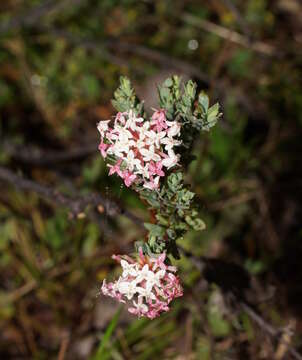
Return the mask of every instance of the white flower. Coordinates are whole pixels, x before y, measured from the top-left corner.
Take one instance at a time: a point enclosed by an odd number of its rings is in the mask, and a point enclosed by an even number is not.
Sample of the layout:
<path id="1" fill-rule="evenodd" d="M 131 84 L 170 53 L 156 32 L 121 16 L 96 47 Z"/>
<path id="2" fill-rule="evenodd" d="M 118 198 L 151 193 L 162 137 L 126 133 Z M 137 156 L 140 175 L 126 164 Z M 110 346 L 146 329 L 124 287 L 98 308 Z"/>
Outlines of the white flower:
<path id="1" fill-rule="evenodd" d="M 128 114 L 128 119 L 125 124 L 125 128 L 129 128 L 134 131 L 136 131 L 138 126 L 137 127 L 137 123 L 140 123 L 144 121 L 145 120 L 141 117 L 136 117 L 136 116 L 133 110 L 130 110 Z"/>
<path id="2" fill-rule="evenodd" d="M 119 136 L 119 133 L 116 131 L 115 130 L 111 131 L 109 134 L 109 131 L 106 135 L 106 138 L 112 142 L 113 143 L 118 140 Z"/>
<path id="3" fill-rule="evenodd" d="M 146 145 L 145 139 L 139 138 L 136 143 L 135 145 L 139 151 L 144 148 L 145 148 L 147 144 Z"/>
<path id="4" fill-rule="evenodd" d="M 144 313 L 148 312 L 148 306 L 143 303 L 143 296 L 138 296 L 138 300 L 137 304 L 133 299 L 133 302 L 132 302 L 135 308 L 139 311 L 144 314 Z"/>
<path id="5" fill-rule="evenodd" d="M 143 156 L 143 160 L 147 162 L 151 161 L 152 160 L 156 162 L 161 160 L 161 157 L 157 154 L 156 154 L 154 150 L 154 146 L 152 145 L 148 148 L 150 149 L 141 149 L 141 151 L 140 151 Z"/>
<path id="6" fill-rule="evenodd" d="M 156 286 L 160 287 L 161 285 L 160 280 L 164 277 L 166 272 L 165 270 L 161 270 L 155 273 L 155 272 L 149 270 L 149 268 L 148 264 L 145 264 L 143 268 L 139 271 L 135 281 L 138 283 L 145 281 L 145 286 L 143 287 L 137 287 L 137 290 L 139 294 L 147 298 L 152 299 L 154 298 L 154 295 L 152 291 L 153 287 Z"/>
<path id="7" fill-rule="evenodd" d="M 160 177 L 158 176 L 156 177 L 155 177 L 153 181 L 147 182 L 144 183 L 143 187 L 151 190 L 157 189 L 158 187 Z"/>
<path id="8" fill-rule="evenodd" d="M 146 143 L 149 145 L 155 145 L 158 149 L 160 146 L 161 140 L 166 136 L 166 132 L 164 131 L 158 132 L 158 133 L 152 130 L 146 132 L 147 138 Z"/>
<path id="9" fill-rule="evenodd" d="M 165 270 L 161 270 L 157 272 L 156 273 L 152 272 L 149 275 L 146 282 L 146 291 L 150 290 L 151 291 L 154 285 L 160 287 L 161 285 L 160 281 L 165 275 L 166 271 Z"/>
<path id="10" fill-rule="evenodd" d="M 137 264 L 130 264 L 125 260 L 122 259 L 121 261 L 121 265 L 123 269 L 122 277 L 123 276 L 125 278 L 129 276 L 129 275 L 135 277 L 136 277 L 138 273 L 138 268 Z"/>
<path id="11" fill-rule="evenodd" d="M 125 155 L 123 154 L 126 153 L 126 155 L 129 150 L 129 146 L 116 142 L 113 146 L 109 148 L 108 153 L 112 153 L 113 154 L 117 157 L 123 159 L 124 159 Z"/>
<path id="12" fill-rule="evenodd" d="M 125 128 L 126 127 L 122 127 L 118 125 L 115 127 L 118 132 L 118 140 L 123 143 L 127 143 L 133 136 L 130 131 Z"/>
<path id="13" fill-rule="evenodd" d="M 166 120 L 166 125 L 167 123 L 168 127 L 170 127 L 174 125 L 175 121 L 170 121 Z"/>
<path id="14" fill-rule="evenodd" d="M 173 137 L 179 135 L 180 131 L 180 125 L 179 123 L 175 121 L 172 125 L 168 130 L 168 135 L 169 137 Z"/>
<path id="15" fill-rule="evenodd" d="M 149 270 L 149 265 L 147 264 L 145 264 L 141 270 L 140 270 L 138 275 L 137 278 L 137 282 L 140 282 L 147 279 L 149 275 L 152 271 Z"/>
<path id="16" fill-rule="evenodd" d="M 106 120 L 104 121 L 100 121 L 97 126 L 97 128 L 101 135 L 103 137 L 105 133 L 108 129 L 109 128 L 108 126 L 108 122 L 109 124 L 110 120 Z"/>
<path id="17" fill-rule="evenodd" d="M 127 155 L 128 156 L 124 157 L 125 162 L 126 161 L 128 169 L 132 172 L 135 166 L 140 166 L 140 160 L 136 158 L 133 151 L 131 149 L 127 154 L 127 152 L 126 150 Z"/>
<path id="18" fill-rule="evenodd" d="M 162 161 L 163 166 L 167 167 L 168 169 L 172 167 L 178 163 L 179 159 L 179 155 L 176 155 L 173 150 L 169 150 L 168 153 L 168 157 L 163 160 Z"/>
<path id="19" fill-rule="evenodd" d="M 152 286 L 150 289 L 150 286 L 146 286 L 145 288 L 143 287 L 137 287 L 137 291 L 139 295 L 140 296 L 145 297 L 147 300 L 152 299 L 150 300 L 155 300 L 156 298 L 155 294 L 152 291 Z"/>
<path id="20" fill-rule="evenodd" d="M 136 280 L 138 283 L 144 280 L 146 281 L 146 290 L 148 294 L 152 289 L 154 285 L 160 286 L 160 279 L 162 279 L 165 275 L 165 270 L 161 270 L 157 272 L 156 273 L 150 270 L 149 269 L 149 265 L 145 264 L 143 268 L 139 272 L 137 277 Z"/>
<path id="21" fill-rule="evenodd" d="M 107 287 L 106 279 L 104 279 L 102 284 L 102 288 L 101 289 L 104 295 L 109 296 L 110 296 L 110 292 L 108 288 Z"/>
<path id="22" fill-rule="evenodd" d="M 138 126 L 136 129 L 136 130 L 139 134 L 139 138 L 143 140 L 144 139 L 146 138 L 148 130 L 150 126 L 150 122 L 149 121 L 145 121 L 143 125 L 142 126 Z"/>
<path id="23" fill-rule="evenodd" d="M 174 139 L 170 137 L 166 137 L 162 140 L 162 144 L 166 145 L 165 146 L 165 150 L 170 151 L 168 150 L 172 150 L 174 146 L 177 146 L 181 144 L 181 141 Z"/>
<path id="24" fill-rule="evenodd" d="M 143 167 L 141 164 L 138 164 L 137 166 L 137 170 L 133 172 L 136 174 L 142 175 L 145 178 L 149 179 L 150 176 L 148 168 L 149 166 L 148 164 Z"/>
<path id="25" fill-rule="evenodd" d="M 130 282 L 128 281 L 123 281 L 119 282 L 117 287 L 119 292 L 125 296 L 126 296 L 128 300 L 131 300 L 132 298 L 136 293 L 138 288 L 137 287 L 137 282 L 135 281 Z"/>

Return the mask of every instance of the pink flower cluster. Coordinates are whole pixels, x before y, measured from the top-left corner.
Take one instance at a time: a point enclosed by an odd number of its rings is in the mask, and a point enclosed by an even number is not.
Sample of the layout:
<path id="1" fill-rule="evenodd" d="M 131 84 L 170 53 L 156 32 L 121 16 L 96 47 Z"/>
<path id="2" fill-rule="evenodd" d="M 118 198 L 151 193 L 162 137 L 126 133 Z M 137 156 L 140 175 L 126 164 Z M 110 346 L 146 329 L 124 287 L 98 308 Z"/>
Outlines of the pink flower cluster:
<path id="1" fill-rule="evenodd" d="M 154 112 L 150 121 L 136 115 L 134 111 L 120 112 L 115 116 L 113 127 L 108 126 L 112 120 L 100 121 L 97 126 L 101 136 L 101 141 L 99 147 L 101 154 L 105 158 L 109 155 L 113 155 L 116 161 L 113 165 L 107 165 L 110 169 L 109 176 L 115 173 L 123 179 L 126 186 L 129 187 L 132 183 L 141 184 L 148 189 L 158 189 L 160 177 L 165 176 L 165 170 L 169 169 L 177 164 L 179 160 L 179 155 L 175 153 L 174 147 L 180 145 L 181 141 L 177 139 L 180 134 L 180 124 L 176 121 L 169 121 L 166 119 L 165 110 L 162 109 Z"/>
<path id="2" fill-rule="evenodd" d="M 166 253 L 164 253 L 157 257 L 144 256 L 141 250 L 139 252 L 139 260 L 137 261 L 127 255 L 119 256 L 113 255 L 112 257 L 121 264 L 123 270 L 122 274 L 117 281 L 108 283 L 104 280 L 101 290 L 103 294 L 114 298 L 123 303 L 132 300 L 132 305 L 127 309 L 130 313 L 152 319 L 169 310 L 168 304 L 175 298 L 183 295 L 183 291 L 178 277 L 174 274 L 177 269 L 173 266 L 169 266 L 165 264 Z"/>

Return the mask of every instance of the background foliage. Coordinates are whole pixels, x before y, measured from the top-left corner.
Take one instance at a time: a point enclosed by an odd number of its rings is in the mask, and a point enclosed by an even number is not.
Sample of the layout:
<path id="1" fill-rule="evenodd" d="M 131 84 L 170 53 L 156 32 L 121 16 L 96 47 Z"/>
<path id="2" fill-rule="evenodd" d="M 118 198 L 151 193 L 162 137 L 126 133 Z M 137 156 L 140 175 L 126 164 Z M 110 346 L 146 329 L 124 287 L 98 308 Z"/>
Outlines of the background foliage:
<path id="1" fill-rule="evenodd" d="M 203 132 L 194 145 L 193 152 L 197 159 L 189 165 L 185 180 L 197 194 L 206 230 L 200 233 L 192 231 L 182 239 L 183 248 L 196 257 L 184 256 L 177 262 L 185 289 L 185 296 L 174 303 L 170 312 L 153 321 L 135 319 L 109 300 L 96 296 L 102 279 L 117 272 L 110 254 L 130 252 L 134 242 L 144 236 L 144 230 L 124 216 L 110 216 L 110 209 L 91 206 L 75 217 L 65 208 L 44 200 L 31 191 L 22 191 L 1 180 L 0 205 L 0 354 L 3 359 L 213 359 L 289 359 L 288 344 L 301 351 L 302 256 L 301 201 L 301 129 L 302 123 L 301 46 L 302 38 L 301 3 L 297 0 L 260 0 L 156 1 L 72 0 L 66 1 L 8 0 L 0 3 L 0 166 L 70 195 L 84 195 L 92 191 L 115 200 L 147 222 L 151 221 L 144 204 L 115 177 L 108 177 L 104 162 L 96 150 L 98 141 L 96 122 L 110 117 L 114 111 L 110 101 L 121 74 L 132 79 L 147 108 L 154 105 L 155 86 L 173 72 L 198 82 L 198 90 L 206 89 L 213 102 L 219 99 L 224 116 L 210 133 Z M 272 337 L 263 324 L 238 307 L 230 293 L 249 302 L 258 314 L 278 332 Z M 202 273 L 196 266 L 196 259 L 215 258 L 214 273 Z M 225 268 L 226 261 L 234 266 Z"/>

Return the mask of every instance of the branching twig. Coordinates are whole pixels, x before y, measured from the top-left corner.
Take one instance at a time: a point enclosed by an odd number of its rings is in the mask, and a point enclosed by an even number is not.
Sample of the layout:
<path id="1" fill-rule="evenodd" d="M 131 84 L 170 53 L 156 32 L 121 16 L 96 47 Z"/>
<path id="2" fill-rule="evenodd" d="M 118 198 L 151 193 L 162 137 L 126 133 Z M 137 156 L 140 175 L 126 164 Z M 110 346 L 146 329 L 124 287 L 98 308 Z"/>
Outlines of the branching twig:
<path id="1" fill-rule="evenodd" d="M 280 332 L 270 324 L 263 319 L 253 308 L 246 303 L 244 302 L 240 302 L 239 304 L 243 311 L 247 313 L 252 320 L 265 332 L 271 336 L 271 337 L 276 338 L 279 336 Z M 287 347 L 288 351 L 294 358 L 298 360 L 302 360 L 302 356 L 296 349 L 291 346 L 281 338 L 280 340 L 279 338 L 279 343 L 284 343 Z"/>
<path id="2" fill-rule="evenodd" d="M 42 167 L 56 164 L 61 163 L 82 159 L 96 152 L 97 147 L 97 143 L 83 145 L 77 148 L 73 148 L 72 150 L 61 151 L 43 150 L 35 148 L 31 148 L 27 146 L 17 146 L 7 142 L 3 144 L 3 148 L 6 153 L 18 161 L 23 163 Z"/>
<path id="3" fill-rule="evenodd" d="M 245 36 L 237 32 L 203 19 L 198 18 L 188 13 L 182 14 L 182 19 L 189 24 L 193 26 L 199 27 L 201 29 L 214 34 L 228 41 L 230 41 L 264 55 L 272 57 L 281 56 L 280 52 L 273 46 L 269 44 L 259 41 L 252 41 Z"/>
<path id="4" fill-rule="evenodd" d="M 66 7 L 72 7 L 80 4 L 88 0 L 65 0 L 61 1 L 53 0 L 48 0 L 39 5 L 38 5 L 29 10 L 25 13 L 12 18 L 7 21 L 0 23 L 0 35 L 5 34 L 13 30 L 15 31 L 21 29 L 19 28 L 25 27 L 32 26 L 40 22 L 43 17 L 51 13 L 57 13 L 62 11 Z"/>
<path id="5" fill-rule="evenodd" d="M 4 181 L 13 185 L 19 189 L 32 191 L 45 198 L 57 204 L 65 207 L 69 209 L 73 216 L 77 216 L 85 211 L 86 207 L 90 205 L 97 207 L 101 205 L 107 215 L 113 217 L 119 215 L 123 215 L 127 217 L 132 221 L 141 227 L 143 227 L 143 222 L 135 215 L 119 206 L 114 202 L 96 193 L 91 193 L 81 196 L 68 196 L 57 190 L 48 186 L 43 185 L 31 180 L 23 178 L 10 170 L 0 166 L 0 180 Z"/>

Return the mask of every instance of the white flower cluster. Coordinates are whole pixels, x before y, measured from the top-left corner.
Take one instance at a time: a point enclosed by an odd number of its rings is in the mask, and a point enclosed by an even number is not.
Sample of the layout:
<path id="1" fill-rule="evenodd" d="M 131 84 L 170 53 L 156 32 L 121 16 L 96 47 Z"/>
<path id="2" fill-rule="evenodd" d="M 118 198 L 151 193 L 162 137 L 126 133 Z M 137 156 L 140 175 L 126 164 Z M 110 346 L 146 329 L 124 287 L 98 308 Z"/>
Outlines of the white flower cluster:
<path id="1" fill-rule="evenodd" d="M 142 183 L 145 188 L 152 189 L 158 188 L 160 177 L 165 176 L 165 169 L 169 169 L 177 164 L 179 160 L 179 155 L 175 153 L 174 147 L 180 145 L 181 141 L 177 139 L 180 134 L 180 124 L 176 121 L 167 121 L 164 110 L 155 111 L 150 121 L 144 119 L 135 115 L 134 111 L 130 110 L 129 111 L 117 114 L 114 121 L 114 126 L 110 128 L 110 120 L 98 122 L 98 127 L 101 137 L 101 141 L 99 148 L 104 158 L 108 155 L 114 155 L 116 162 L 114 165 L 108 165 L 110 168 L 109 175 L 116 173 L 123 178 L 126 186 L 130 186 L 133 182 Z"/>
<path id="2" fill-rule="evenodd" d="M 166 255 L 162 254 L 158 257 L 148 257 L 143 255 L 140 250 L 140 261 L 136 262 L 131 258 L 125 255 L 124 259 L 119 256 L 113 256 L 113 258 L 120 262 L 123 270 L 122 274 L 117 281 L 107 284 L 105 279 L 102 286 L 102 294 L 115 298 L 119 301 L 124 303 L 128 300 L 132 300 L 132 307 L 129 308 L 128 311 L 139 316 L 145 316 L 152 319 L 160 315 L 161 312 L 169 310 L 168 304 L 176 297 L 182 296 L 182 289 L 178 277 L 173 273 L 177 270 L 174 266 L 169 266 L 164 263 Z"/>

